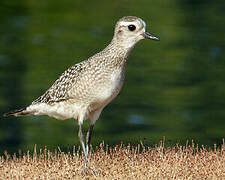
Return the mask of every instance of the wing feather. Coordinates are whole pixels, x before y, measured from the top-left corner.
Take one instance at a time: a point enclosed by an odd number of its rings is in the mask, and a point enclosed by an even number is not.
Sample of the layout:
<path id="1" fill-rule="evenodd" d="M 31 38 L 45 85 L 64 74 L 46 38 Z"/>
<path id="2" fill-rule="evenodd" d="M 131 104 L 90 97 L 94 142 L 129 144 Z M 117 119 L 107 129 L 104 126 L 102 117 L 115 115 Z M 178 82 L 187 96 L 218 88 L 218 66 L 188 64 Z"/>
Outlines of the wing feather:
<path id="1" fill-rule="evenodd" d="M 62 101 L 69 99 L 68 92 L 76 83 L 79 78 L 80 75 L 86 67 L 87 63 L 88 62 L 84 61 L 83 62 L 76 64 L 73 66 L 67 69 L 55 82 L 44 94 L 32 102 L 32 104 L 41 103 L 52 103 Z"/>

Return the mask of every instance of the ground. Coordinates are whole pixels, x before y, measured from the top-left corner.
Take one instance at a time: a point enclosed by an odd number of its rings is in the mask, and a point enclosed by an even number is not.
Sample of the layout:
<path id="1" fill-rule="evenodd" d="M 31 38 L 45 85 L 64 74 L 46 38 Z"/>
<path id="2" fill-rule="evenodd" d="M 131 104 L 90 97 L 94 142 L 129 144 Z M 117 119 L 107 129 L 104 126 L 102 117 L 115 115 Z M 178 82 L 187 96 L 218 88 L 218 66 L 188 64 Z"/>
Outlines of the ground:
<path id="1" fill-rule="evenodd" d="M 223 139 L 223 144 L 219 147 L 215 146 L 213 149 L 207 149 L 203 146 L 199 147 L 192 142 L 191 144 L 187 144 L 186 146 L 176 145 L 172 147 L 164 147 L 164 143 L 161 142 L 153 147 L 149 147 L 145 146 L 141 143 L 137 145 L 133 146 L 121 144 L 112 147 L 102 144 L 98 147 L 92 148 L 90 155 L 90 162 L 91 168 L 97 171 L 94 175 L 93 171 L 89 171 L 82 173 L 84 158 L 81 154 L 81 149 L 77 147 L 71 152 L 62 152 L 59 147 L 54 153 L 47 149 L 39 150 L 35 148 L 33 154 L 27 152 L 24 154 L 19 156 L 6 154 L 0 157 L 0 179 L 103 179 L 107 180 L 114 179 L 161 179 L 225 179 L 225 145 Z"/>

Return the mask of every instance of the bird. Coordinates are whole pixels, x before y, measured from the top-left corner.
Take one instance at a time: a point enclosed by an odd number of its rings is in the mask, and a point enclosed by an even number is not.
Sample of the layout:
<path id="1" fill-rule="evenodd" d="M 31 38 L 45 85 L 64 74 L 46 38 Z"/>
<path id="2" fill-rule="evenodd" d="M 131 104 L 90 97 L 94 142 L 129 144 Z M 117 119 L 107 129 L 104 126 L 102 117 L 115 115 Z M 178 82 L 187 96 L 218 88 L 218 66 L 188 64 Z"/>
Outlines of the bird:
<path id="1" fill-rule="evenodd" d="M 89 149 L 94 126 L 100 115 L 104 107 L 112 101 L 119 93 L 122 87 L 125 77 L 125 73 L 128 57 L 135 44 L 144 39 L 159 40 L 159 38 L 146 31 L 146 23 L 141 18 L 134 16 L 125 16 L 117 21 L 114 30 L 114 34 L 112 39 L 108 46 L 107 46 L 101 51 L 87 59 L 70 67 L 63 73 L 44 94 L 32 102 L 26 107 L 6 113 L 2 116 L 31 116 L 46 115 L 60 120 L 64 120 L 73 118 L 77 120 L 79 128 L 78 133 L 79 138 L 85 158 L 84 169 L 90 168 L 90 165 L 88 157 Z M 86 139 L 85 138 L 82 127 L 84 121 L 90 119 L 90 126 L 87 132 Z"/>

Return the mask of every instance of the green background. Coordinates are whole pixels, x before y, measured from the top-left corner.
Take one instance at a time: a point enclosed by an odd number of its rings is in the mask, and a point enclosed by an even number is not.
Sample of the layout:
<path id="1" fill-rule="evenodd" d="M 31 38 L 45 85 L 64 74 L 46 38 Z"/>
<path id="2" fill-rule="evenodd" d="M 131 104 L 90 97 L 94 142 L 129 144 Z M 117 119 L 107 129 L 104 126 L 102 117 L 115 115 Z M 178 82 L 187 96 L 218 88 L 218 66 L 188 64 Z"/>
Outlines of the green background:
<path id="1" fill-rule="evenodd" d="M 187 139 L 193 139 L 198 143 L 210 146 L 214 143 L 220 144 L 225 135 L 225 54 L 224 50 L 225 44 L 224 32 L 225 28 L 225 1 L 219 0 L 143 0 L 99 1 L 87 0 L 83 1 L 71 0 L 10 0 L 1 0 L 0 5 L 0 114 L 23 107 L 44 93 L 64 70 L 74 64 L 86 59 L 101 50 L 110 42 L 113 35 L 114 26 L 117 20 L 126 15 L 134 15 L 142 18 L 147 23 L 147 31 L 161 38 L 159 42 L 146 40 L 139 42 L 133 50 L 129 58 L 125 82 L 121 92 L 104 110 L 94 129 L 92 144 L 97 145 L 102 141 L 111 145 L 122 141 L 126 143 L 136 143 L 141 141 L 152 146 L 165 136 L 167 141 L 172 144 L 178 143 L 185 143 Z M 51 150 L 59 145 L 62 149 L 71 148 L 74 144 L 79 145 L 77 134 L 77 123 L 73 120 L 60 121 L 46 116 L 32 117 L 11 117 L 5 118 L 0 115 L 0 154 L 4 151 L 15 152 L 19 149 L 25 151 L 33 148 L 35 143 L 39 147 L 48 146 Z"/>

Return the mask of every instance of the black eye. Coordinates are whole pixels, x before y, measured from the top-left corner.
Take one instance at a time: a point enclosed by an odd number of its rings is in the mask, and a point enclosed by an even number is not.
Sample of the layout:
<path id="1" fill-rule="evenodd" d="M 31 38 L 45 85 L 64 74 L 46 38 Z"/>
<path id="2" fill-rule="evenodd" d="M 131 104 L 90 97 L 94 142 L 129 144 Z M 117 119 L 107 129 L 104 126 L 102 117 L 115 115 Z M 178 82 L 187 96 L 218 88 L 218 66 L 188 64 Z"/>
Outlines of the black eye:
<path id="1" fill-rule="evenodd" d="M 136 26 L 134 25 L 129 25 L 128 28 L 130 31 L 134 31 L 136 28 Z"/>

